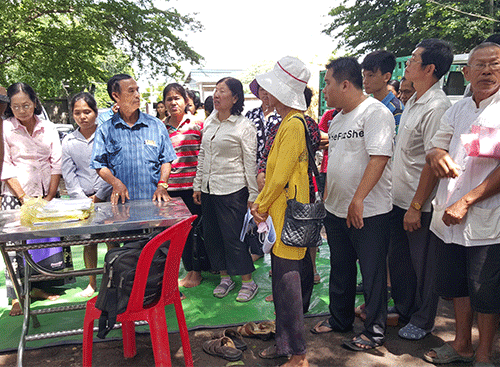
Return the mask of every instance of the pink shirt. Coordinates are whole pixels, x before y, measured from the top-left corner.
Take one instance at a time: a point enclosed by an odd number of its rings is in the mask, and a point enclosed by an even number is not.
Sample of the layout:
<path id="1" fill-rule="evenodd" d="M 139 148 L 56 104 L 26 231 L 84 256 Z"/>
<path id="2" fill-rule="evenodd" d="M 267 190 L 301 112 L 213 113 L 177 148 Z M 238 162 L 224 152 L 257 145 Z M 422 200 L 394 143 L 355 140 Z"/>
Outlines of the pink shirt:
<path id="1" fill-rule="evenodd" d="M 48 193 L 51 175 L 56 174 L 61 174 L 61 159 L 62 151 L 58 133 L 53 123 L 49 121 L 40 119 L 36 116 L 36 122 L 32 136 L 30 136 L 26 128 L 14 117 L 4 120 L 3 126 L 4 132 L 4 145 L 5 149 L 3 169 L 1 177 L 2 181 L 12 178 L 17 178 L 26 195 L 31 196 L 44 196 Z M 7 185 L 3 185 L 2 194 L 7 194 L 14 195 Z"/>

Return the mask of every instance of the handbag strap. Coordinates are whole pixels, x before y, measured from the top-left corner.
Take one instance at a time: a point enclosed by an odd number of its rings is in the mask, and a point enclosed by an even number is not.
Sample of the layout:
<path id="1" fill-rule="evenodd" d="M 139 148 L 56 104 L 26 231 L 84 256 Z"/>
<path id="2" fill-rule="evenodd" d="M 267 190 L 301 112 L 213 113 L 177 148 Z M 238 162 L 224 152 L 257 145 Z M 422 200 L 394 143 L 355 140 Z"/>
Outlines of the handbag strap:
<path id="1" fill-rule="evenodd" d="M 315 188 L 316 191 L 317 189 L 316 178 L 319 177 L 319 172 L 316 165 L 314 161 L 314 154 L 312 148 L 312 144 L 310 139 L 309 130 L 306 123 L 304 119 L 298 116 L 294 116 L 293 118 L 297 118 L 298 119 L 303 123 L 305 132 L 305 137 L 308 154 L 308 165 L 311 169 L 313 173 L 313 181 Z M 295 199 L 297 194 L 297 189 L 295 186 Z M 322 197 L 320 195 L 319 200 L 322 201 Z M 285 187 L 286 188 L 288 188 L 288 182 Z M 286 196 L 288 200 L 288 195 L 286 195 Z"/>
<path id="2" fill-rule="evenodd" d="M 314 161 L 314 153 L 312 150 L 312 146 L 308 128 L 304 119 L 300 117 L 296 116 L 293 117 L 298 119 L 303 123 L 305 131 L 305 136 L 306 144 L 308 152 L 309 167 L 311 167 L 313 173 L 316 178 L 319 177 L 319 172 L 316 165 Z"/>

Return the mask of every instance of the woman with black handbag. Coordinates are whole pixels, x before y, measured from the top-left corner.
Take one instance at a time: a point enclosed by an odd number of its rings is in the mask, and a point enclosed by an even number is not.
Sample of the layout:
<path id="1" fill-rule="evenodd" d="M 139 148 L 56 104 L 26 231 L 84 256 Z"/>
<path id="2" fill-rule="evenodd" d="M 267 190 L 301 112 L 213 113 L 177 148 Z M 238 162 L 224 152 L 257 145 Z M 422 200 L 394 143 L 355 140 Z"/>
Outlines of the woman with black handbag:
<path id="1" fill-rule="evenodd" d="M 270 105 L 284 118 L 277 133 L 267 161 L 265 186 L 252 206 L 252 213 L 256 222 L 261 222 L 271 215 L 276 232 L 276 242 L 271 251 L 272 285 L 276 316 L 276 345 L 263 350 L 258 354 L 263 358 L 275 358 L 291 355 L 291 359 L 283 366 L 308 366 L 306 355 L 306 345 L 303 335 L 304 326 L 303 319 L 303 298 L 311 298 L 313 283 L 313 269 L 307 248 L 285 245 L 281 239 L 288 199 L 294 199 L 300 203 L 309 203 L 309 192 L 308 169 L 309 161 L 303 112 L 306 108 L 304 90 L 310 77 L 310 72 L 301 61 L 293 57 L 285 57 L 279 60 L 272 71 L 257 76 L 256 79 L 260 86 L 268 92 Z"/>

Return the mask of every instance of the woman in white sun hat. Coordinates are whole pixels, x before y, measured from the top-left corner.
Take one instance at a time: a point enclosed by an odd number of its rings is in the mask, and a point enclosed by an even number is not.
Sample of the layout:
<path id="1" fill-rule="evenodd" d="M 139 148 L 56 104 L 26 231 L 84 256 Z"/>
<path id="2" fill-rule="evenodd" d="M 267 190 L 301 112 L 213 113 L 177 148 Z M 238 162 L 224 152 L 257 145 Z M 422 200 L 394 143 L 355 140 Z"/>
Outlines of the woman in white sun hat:
<path id="1" fill-rule="evenodd" d="M 261 222 L 271 215 L 276 231 L 277 240 L 273 247 L 271 255 L 272 277 L 272 286 L 276 315 L 276 345 L 263 350 L 258 354 L 263 358 L 275 358 L 291 355 L 291 359 L 283 366 L 308 366 L 306 355 L 306 344 L 304 338 L 303 297 L 310 297 L 313 285 L 313 272 L 311 260 L 306 248 L 286 246 L 280 239 L 283 226 L 287 198 L 294 198 L 296 193 L 296 200 L 303 203 L 309 203 L 308 159 L 303 112 L 307 109 L 304 93 L 310 74 L 304 63 L 293 57 L 284 57 L 275 64 L 273 71 L 255 77 L 259 85 L 268 92 L 270 105 L 283 118 L 267 160 L 265 185 L 252 207 L 252 213 L 256 222 Z"/>

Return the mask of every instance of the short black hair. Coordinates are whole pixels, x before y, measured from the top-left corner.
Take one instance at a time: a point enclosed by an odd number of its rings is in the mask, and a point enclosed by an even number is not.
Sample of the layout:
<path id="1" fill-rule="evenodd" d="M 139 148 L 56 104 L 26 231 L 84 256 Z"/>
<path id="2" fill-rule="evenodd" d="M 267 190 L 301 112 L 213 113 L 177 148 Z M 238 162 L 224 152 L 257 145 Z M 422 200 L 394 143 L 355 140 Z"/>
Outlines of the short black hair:
<path id="1" fill-rule="evenodd" d="M 393 86 L 397 93 L 398 91 L 399 93 L 400 83 L 398 80 L 392 79 L 386 84 Z"/>
<path id="2" fill-rule="evenodd" d="M 304 92 L 305 99 L 306 103 L 306 108 L 308 109 L 310 106 L 312 100 L 313 94 L 313 93 L 312 89 L 308 86 L 306 86 Z"/>
<path id="3" fill-rule="evenodd" d="M 451 45 L 447 42 L 439 39 L 431 38 L 433 39 L 426 39 L 420 42 L 416 47 L 418 48 L 420 47 L 424 49 L 421 55 L 422 61 L 422 67 L 433 64 L 435 67 L 434 74 L 438 80 L 449 71 L 451 65 L 453 61 L 453 53 Z"/>
<path id="4" fill-rule="evenodd" d="M 107 90 L 108 94 L 111 99 L 112 100 L 116 102 L 112 95 L 113 92 L 119 93 L 121 92 L 120 83 L 120 81 L 125 80 L 132 79 L 132 76 L 131 76 L 127 74 L 117 74 L 110 78 L 107 84 Z"/>
<path id="5" fill-rule="evenodd" d="M 189 90 L 186 91 L 188 96 L 193 102 L 195 109 L 198 110 L 201 106 L 201 101 L 198 95 L 195 91 L 187 89 Z"/>
<path id="6" fill-rule="evenodd" d="M 98 110 L 96 101 L 92 94 L 91 94 L 87 92 L 80 92 L 73 96 L 70 103 L 70 108 L 73 113 L 75 103 L 80 100 L 81 100 L 85 101 L 90 108 L 96 113 L 96 116 L 98 114 Z"/>
<path id="7" fill-rule="evenodd" d="M 343 57 L 336 59 L 332 60 L 326 65 L 326 69 L 332 70 L 332 74 L 337 83 L 340 83 L 346 80 L 353 84 L 356 88 L 362 90 L 362 75 L 361 66 L 355 58 L 351 57 Z"/>
<path id="8" fill-rule="evenodd" d="M 184 100 L 187 104 L 187 94 L 185 88 L 181 85 L 177 83 L 170 83 L 164 88 L 163 93 L 163 101 L 167 100 L 166 99 L 167 94 L 172 90 L 173 90 L 179 94 Z"/>
<path id="9" fill-rule="evenodd" d="M 387 51 L 383 50 L 378 50 L 372 52 L 365 56 L 364 60 L 361 64 L 362 69 L 373 72 L 380 70 L 381 74 L 391 73 L 391 77 L 394 69 L 396 65 L 396 60 L 395 55 Z"/>
<path id="10" fill-rule="evenodd" d="M 233 96 L 237 96 L 237 100 L 231 109 L 231 114 L 239 116 L 242 112 L 244 108 L 244 97 L 243 86 L 241 82 L 237 79 L 232 77 L 225 77 L 220 80 L 215 84 L 218 85 L 223 82 L 227 85 L 231 92 Z"/>
<path id="11" fill-rule="evenodd" d="M 490 42 L 495 43 L 500 45 L 500 34 L 493 34 L 488 37 L 488 38 L 483 41 L 486 42 Z"/>
<path id="12" fill-rule="evenodd" d="M 18 82 L 13 84 L 8 87 L 7 91 L 7 95 L 11 101 L 13 96 L 21 92 L 27 94 L 31 101 L 34 103 L 35 107 L 34 111 L 34 115 L 39 115 L 42 113 L 43 109 L 39 99 L 36 94 L 34 90 L 31 86 L 27 84 L 22 82 Z M 11 103 L 8 103 L 7 107 L 4 114 L 6 118 L 9 118 L 15 116 L 11 108 Z"/>
<path id="13" fill-rule="evenodd" d="M 213 96 L 209 96 L 205 99 L 204 104 L 204 108 L 206 113 L 211 114 L 214 108 L 213 103 Z"/>

